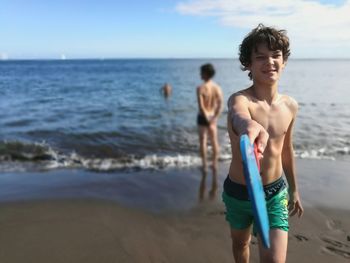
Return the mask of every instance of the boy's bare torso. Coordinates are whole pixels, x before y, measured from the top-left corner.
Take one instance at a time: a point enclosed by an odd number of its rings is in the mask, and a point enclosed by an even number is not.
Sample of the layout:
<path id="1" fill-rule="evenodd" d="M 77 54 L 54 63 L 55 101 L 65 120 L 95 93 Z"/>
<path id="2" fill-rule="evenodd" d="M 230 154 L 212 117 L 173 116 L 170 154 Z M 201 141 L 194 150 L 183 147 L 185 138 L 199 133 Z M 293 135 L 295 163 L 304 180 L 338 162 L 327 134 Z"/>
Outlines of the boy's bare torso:
<path id="1" fill-rule="evenodd" d="M 265 101 L 260 101 L 256 99 L 251 88 L 250 88 L 232 95 L 229 100 L 229 105 L 233 103 L 233 96 L 243 96 L 246 104 L 247 104 L 251 118 L 264 127 L 269 134 L 269 139 L 264 152 L 264 156 L 260 163 L 261 165 L 261 171 L 262 181 L 264 185 L 274 182 L 281 176 L 283 171 L 281 158 L 285 136 L 292 121 L 295 116 L 297 109 L 297 103 L 291 98 L 284 95 L 278 94 L 274 101 L 270 104 Z M 232 159 L 229 172 L 230 179 L 236 183 L 245 184 L 245 180 L 243 174 L 243 170 L 240 152 L 239 149 L 239 137 L 233 129 L 232 119 L 228 113 L 228 131 L 231 143 Z"/>

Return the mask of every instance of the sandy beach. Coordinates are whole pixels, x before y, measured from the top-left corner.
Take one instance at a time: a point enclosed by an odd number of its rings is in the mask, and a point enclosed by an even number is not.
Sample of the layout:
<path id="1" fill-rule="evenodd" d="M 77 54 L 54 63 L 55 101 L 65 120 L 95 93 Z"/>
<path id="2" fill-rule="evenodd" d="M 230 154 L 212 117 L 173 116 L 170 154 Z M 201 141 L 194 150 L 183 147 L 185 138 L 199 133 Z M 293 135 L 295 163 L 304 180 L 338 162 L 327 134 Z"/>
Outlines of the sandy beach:
<path id="1" fill-rule="evenodd" d="M 133 202 L 127 203 L 121 199 L 109 200 L 102 195 L 98 196 L 91 180 L 79 178 L 82 187 L 90 185 L 90 195 L 81 195 L 75 190 L 75 197 L 52 195 L 49 199 L 43 189 L 50 189 L 48 184 L 42 184 L 41 188 L 30 187 L 36 190 L 41 189 L 42 193 L 26 200 L 22 194 L 21 200 L 15 200 L 20 190 L 13 186 L 12 190 L 1 196 L 2 201 L 0 207 L 0 262 L 233 262 L 230 246 L 229 228 L 224 218 L 224 207 L 220 200 L 221 188 L 218 188 L 216 198 L 210 198 L 210 175 L 206 178 L 208 187 L 204 187 L 199 170 L 195 174 L 193 169 L 185 171 L 173 171 L 168 174 L 163 184 L 178 182 L 179 188 L 175 187 L 177 195 L 168 191 L 169 195 L 160 196 L 156 194 L 158 185 L 154 182 L 139 188 L 136 195 L 133 186 L 127 187 Z M 345 172 L 350 168 L 347 162 L 341 161 L 298 160 L 299 179 L 305 208 L 305 213 L 302 219 L 292 218 L 288 249 L 287 262 L 340 262 L 350 262 L 350 209 L 348 205 L 348 194 L 347 190 L 350 180 Z M 180 209 L 176 205 L 171 209 L 164 209 L 172 202 L 184 203 L 183 194 L 188 201 L 186 209 Z M 251 262 L 258 262 L 257 241 L 253 238 Z M 100 179 L 99 191 L 103 192 L 111 187 L 111 180 Z M 149 200 L 156 200 L 163 197 L 169 201 L 157 203 L 153 207 L 147 202 L 140 203 L 140 197 Z M 219 187 L 224 179 L 227 165 L 223 164 L 220 169 Z M 159 181 L 158 176 L 162 172 L 155 172 L 149 180 Z M 13 183 L 5 180 L 7 175 L 0 175 L 5 186 Z M 182 193 L 192 191 L 188 196 Z M 121 182 L 122 178 L 112 180 Z M 129 174 L 129 176 L 142 176 Z"/>

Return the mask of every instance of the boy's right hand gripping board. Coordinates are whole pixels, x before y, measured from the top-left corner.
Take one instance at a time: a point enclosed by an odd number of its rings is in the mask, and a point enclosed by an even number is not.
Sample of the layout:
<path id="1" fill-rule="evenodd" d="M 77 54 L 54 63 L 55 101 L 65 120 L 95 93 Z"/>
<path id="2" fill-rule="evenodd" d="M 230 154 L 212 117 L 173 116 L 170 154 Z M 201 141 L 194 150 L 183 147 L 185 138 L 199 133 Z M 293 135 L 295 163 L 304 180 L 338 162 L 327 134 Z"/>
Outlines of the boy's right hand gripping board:
<path id="1" fill-rule="evenodd" d="M 250 143 L 249 137 L 245 134 L 240 137 L 240 148 L 243 164 L 244 176 L 245 178 L 249 196 L 252 206 L 254 217 L 255 223 L 258 228 L 258 232 L 265 247 L 268 248 L 270 247 L 269 231 L 269 222 L 264 192 L 260 174 L 259 172 L 258 163 L 255 150 L 254 145 Z"/>

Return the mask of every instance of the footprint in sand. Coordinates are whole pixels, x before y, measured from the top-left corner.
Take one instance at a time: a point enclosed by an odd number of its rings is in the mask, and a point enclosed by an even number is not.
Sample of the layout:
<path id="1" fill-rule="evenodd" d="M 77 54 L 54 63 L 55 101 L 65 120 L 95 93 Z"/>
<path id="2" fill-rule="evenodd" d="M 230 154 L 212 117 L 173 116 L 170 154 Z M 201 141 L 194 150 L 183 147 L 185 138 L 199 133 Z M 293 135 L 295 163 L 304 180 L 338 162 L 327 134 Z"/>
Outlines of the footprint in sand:
<path id="1" fill-rule="evenodd" d="M 307 241 L 310 239 L 302 235 L 298 234 L 297 234 L 293 236 L 300 242 Z"/>
<path id="2" fill-rule="evenodd" d="M 336 247 L 342 248 L 344 247 L 349 248 L 349 245 L 348 245 L 337 240 L 332 239 L 327 237 L 324 237 L 320 239 L 325 242 L 326 243 L 327 243 Z"/>
<path id="3" fill-rule="evenodd" d="M 329 229 L 332 230 L 337 230 L 341 229 L 342 223 L 341 225 L 341 221 L 337 220 L 329 220 L 326 222 Z"/>
<path id="4" fill-rule="evenodd" d="M 324 249 L 326 252 L 330 252 L 341 256 L 345 258 L 350 258 L 350 250 L 345 250 L 350 247 L 350 246 L 341 242 L 337 240 L 332 239 L 327 237 L 321 238 L 321 240 L 326 243 L 326 246 L 324 248 Z"/>
<path id="5" fill-rule="evenodd" d="M 326 246 L 325 249 L 328 253 L 329 252 L 336 254 L 345 258 L 350 258 L 350 251 L 347 251 L 340 249 L 329 246 Z"/>

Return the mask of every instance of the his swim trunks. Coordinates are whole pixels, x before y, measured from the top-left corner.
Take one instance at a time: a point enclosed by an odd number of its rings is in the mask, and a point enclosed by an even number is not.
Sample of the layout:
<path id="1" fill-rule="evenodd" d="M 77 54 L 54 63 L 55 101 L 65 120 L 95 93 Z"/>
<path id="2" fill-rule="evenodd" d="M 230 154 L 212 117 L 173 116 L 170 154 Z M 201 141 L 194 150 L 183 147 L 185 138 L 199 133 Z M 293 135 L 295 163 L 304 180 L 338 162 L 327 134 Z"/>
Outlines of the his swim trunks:
<path id="1" fill-rule="evenodd" d="M 248 227 L 254 222 L 253 230 L 254 236 L 257 232 L 256 226 L 253 219 L 253 212 L 251 204 L 246 186 L 233 182 L 227 177 L 224 183 L 224 190 L 222 197 L 226 207 L 226 219 L 229 223 L 232 229 L 244 229 Z M 285 181 L 281 176 L 278 180 L 268 185 L 264 185 L 264 189 L 266 202 L 270 226 L 270 228 L 277 228 L 285 231 L 289 231 L 288 216 L 288 198 L 287 200 L 288 193 Z"/>
<path id="2" fill-rule="evenodd" d="M 198 114 L 197 119 L 197 124 L 203 126 L 208 126 L 210 125 L 208 121 L 202 114 Z"/>

